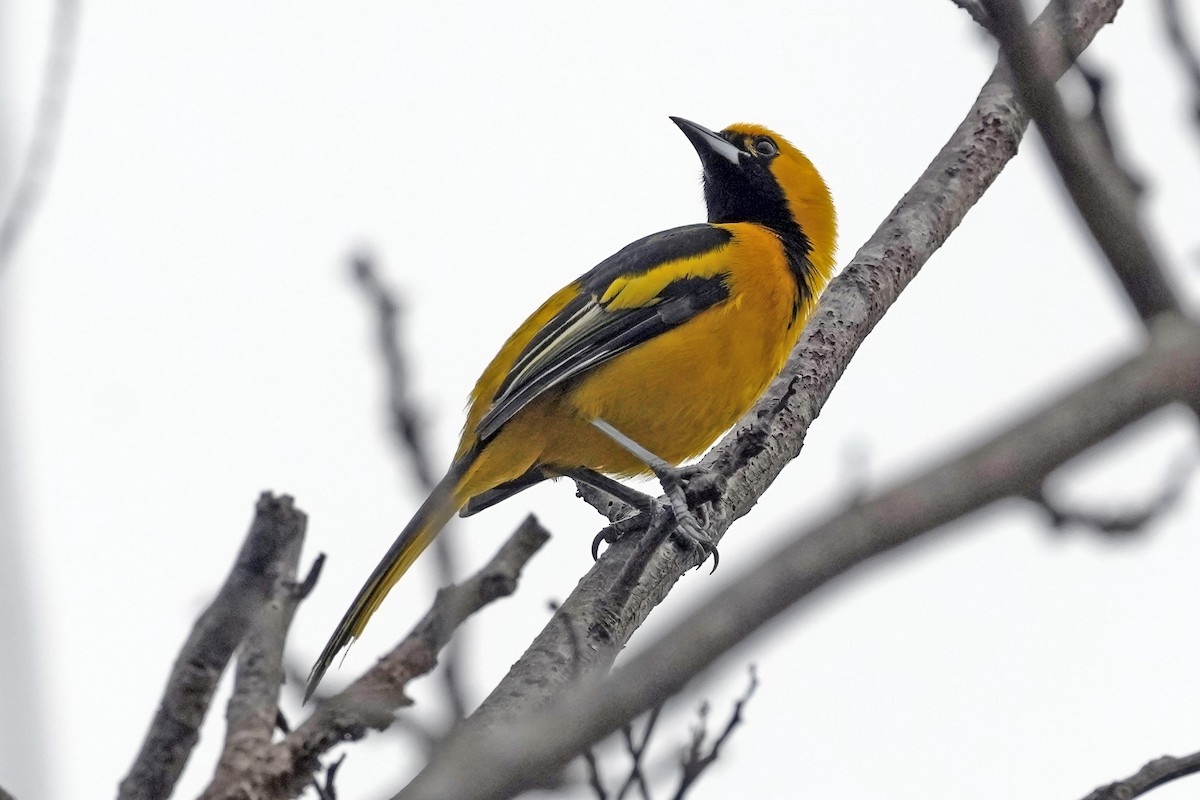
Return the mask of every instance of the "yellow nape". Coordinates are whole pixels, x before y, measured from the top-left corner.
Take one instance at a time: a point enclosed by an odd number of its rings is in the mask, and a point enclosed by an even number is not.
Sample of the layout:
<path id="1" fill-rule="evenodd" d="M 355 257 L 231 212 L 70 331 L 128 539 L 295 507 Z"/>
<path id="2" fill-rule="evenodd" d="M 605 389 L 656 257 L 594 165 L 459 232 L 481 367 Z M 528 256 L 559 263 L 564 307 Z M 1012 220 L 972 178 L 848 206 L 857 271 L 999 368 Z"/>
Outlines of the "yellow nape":
<path id="1" fill-rule="evenodd" d="M 771 163 L 770 169 L 785 195 L 793 216 L 813 246 L 809 258 L 822 277 L 822 285 L 831 278 L 835 265 L 837 230 L 837 218 L 832 196 L 824 180 L 811 161 L 784 137 L 764 126 L 751 123 L 734 123 L 723 131 L 751 139 L 762 136 L 771 137 L 780 149 L 780 156 Z"/>

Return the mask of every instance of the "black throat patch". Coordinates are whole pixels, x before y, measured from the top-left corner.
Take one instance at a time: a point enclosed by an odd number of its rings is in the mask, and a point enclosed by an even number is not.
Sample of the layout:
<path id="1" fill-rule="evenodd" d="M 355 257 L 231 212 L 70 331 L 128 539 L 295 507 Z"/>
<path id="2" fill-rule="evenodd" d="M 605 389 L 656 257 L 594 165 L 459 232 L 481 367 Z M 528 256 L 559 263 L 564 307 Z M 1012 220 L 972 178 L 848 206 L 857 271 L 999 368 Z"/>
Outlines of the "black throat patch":
<path id="1" fill-rule="evenodd" d="M 808 257 L 812 250 L 811 243 L 792 213 L 785 195 L 769 168 L 770 159 L 742 154 L 740 164 L 736 165 L 716 154 L 704 159 L 704 193 L 711 223 L 749 222 L 763 225 L 778 236 L 783 246 L 789 270 L 796 282 L 797 300 L 793 310 L 794 317 L 802 304 L 813 299 L 812 277 L 813 267 Z"/>

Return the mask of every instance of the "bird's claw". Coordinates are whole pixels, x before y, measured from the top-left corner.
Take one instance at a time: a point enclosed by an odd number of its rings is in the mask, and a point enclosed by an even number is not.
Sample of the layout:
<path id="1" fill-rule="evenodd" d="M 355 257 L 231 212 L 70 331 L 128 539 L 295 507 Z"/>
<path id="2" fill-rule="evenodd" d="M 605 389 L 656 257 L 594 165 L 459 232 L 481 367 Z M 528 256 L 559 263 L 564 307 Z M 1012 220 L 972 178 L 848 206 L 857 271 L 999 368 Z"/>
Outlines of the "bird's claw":
<path id="1" fill-rule="evenodd" d="M 605 543 L 610 545 L 614 543 L 621 537 L 622 533 L 619 529 L 618 524 L 610 524 L 602 529 L 594 538 L 591 545 L 591 554 L 594 561 L 599 561 L 599 548 L 601 543 Z"/>
<path id="2" fill-rule="evenodd" d="M 591 549 L 593 560 L 598 560 L 601 543 L 611 545 L 628 534 L 637 531 L 649 531 L 675 520 L 677 534 L 687 548 L 697 547 L 705 554 L 701 563 L 712 554 L 714 572 L 719 562 L 719 554 L 715 543 L 689 509 L 684 508 L 681 520 L 671 503 L 652 500 L 644 508 L 637 513 L 604 527 L 593 539 Z"/>
<path id="3" fill-rule="evenodd" d="M 685 520 L 676 519 L 677 523 L 677 530 L 687 546 L 697 548 L 702 551 L 703 556 L 697 568 L 711 555 L 714 560 L 710 574 L 715 571 L 719 563 L 719 553 L 715 542 L 700 526 L 695 517 L 689 512 Z"/>

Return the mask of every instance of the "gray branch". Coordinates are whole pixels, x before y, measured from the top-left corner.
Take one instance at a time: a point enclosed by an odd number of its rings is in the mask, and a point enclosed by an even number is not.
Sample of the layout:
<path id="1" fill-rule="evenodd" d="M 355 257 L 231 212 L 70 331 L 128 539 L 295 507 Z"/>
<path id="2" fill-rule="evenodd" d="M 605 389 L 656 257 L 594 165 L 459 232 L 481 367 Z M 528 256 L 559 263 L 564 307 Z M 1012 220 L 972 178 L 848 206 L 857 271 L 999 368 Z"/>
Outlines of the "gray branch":
<path id="1" fill-rule="evenodd" d="M 1027 32 L 1023 8 L 1018 0 L 983 0 L 995 35 L 1019 89 L 1021 100 L 1037 123 L 1046 147 L 1068 193 L 1141 319 L 1148 320 L 1165 311 L 1180 312 L 1181 306 L 1141 226 L 1136 192 L 1116 162 L 1102 134 L 1090 120 L 1072 118 L 1066 111 L 1052 82 L 1059 76 L 1064 47 L 1069 48 L 1073 38 L 1066 36 L 1052 46 L 1039 46 Z"/>
<path id="2" fill-rule="evenodd" d="M 277 577 L 271 601 L 263 607 L 240 650 L 233 690 L 226 711 L 227 728 L 224 747 L 212 780 L 202 796 L 205 800 L 236 795 L 235 787 L 251 782 L 256 771 L 272 757 L 272 742 L 275 729 L 279 726 L 279 690 L 285 679 L 283 657 L 286 638 L 299 603 L 308 596 L 318 579 L 324 559 L 323 554 L 317 558 L 304 581 L 297 584 L 297 570 L 302 542 L 298 539 L 286 548 L 282 562 L 284 569 Z"/>
<path id="3" fill-rule="evenodd" d="M 1183 757 L 1164 756 L 1149 762 L 1133 775 L 1110 785 L 1098 788 L 1087 796 L 1084 800 L 1132 800 L 1159 786 L 1188 775 L 1200 772 L 1200 752 Z"/>
<path id="4" fill-rule="evenodd" d="M 733 732 L 743 721 L 743 711 L 758 686 L 758 682 L 755 668 L 750 666 L 750 684 L 745 692 L 735 703 L 733 711 L 725 727 L 705 754 L 704 745 L 708 735 L 707 728 L 708 704 L 703 704 L 700 709 L 699 718 L 690 745 L 681 758 L 681 773 L 680 783 L 674 796 L 674 800 L 684 800 L 687 793 L 705 771 L 718 760 L 723 745 L 729 739 Z"/>
<path id="5" fill-rule="evenodd" d="M 398 452 L 411 467 L 420 487 L 427 492 L 432 491 L 438 479 L 433 470 L 420 415 L 410 397 L 408 371 L 399 334 L 400 305 L 377 275 L 373 260 L 366 255 L 360 254 L 351 258 L 351 270 L 355 281 L 373 308 L 375 319 L 375 338 L 386 374 L 387 388 L 387 404 Z"/>
<path id="6" fill-rule="evenodd" d="M 52 28 L 33 129 L 25 157 L 19 169 L 14 188 L 0 224 L 0 272 L 6 265 L 42 196 L 60 136 L 74 58 L 79 24 L 79 0 L 56 0 Z"/>
<path id="7" fill-rule="evenodd" d="M 1151 524 L 1176 507 L 1183 496 L 1195 462 L 1181 460 L 1166 477 L 1162 486 L 1154 496 L 1138 505 L 1114 511 L 1093 509 L 1071 508 L 1047 495 L 1045 486 L 1036 487 L 1026 498 L 1047 514 L 1051 527 L 1060 531 L 1070 526 L 1081 526 L 1102 535 L 1115 538 L 1134 535 L 1144 532 Z"/>
<path id="8" fill-rule="evenodd" d="M 1003 498 L 1026 494 L 1066 461 L 1170 402 L 1200 402 L 1200 325 L 1164 314 L 1155 324 L 1146 350 L 1005 430 L 987 442 L 821 524 L 794 535 L 740 579 L 651 644 L 616 675 L 579 684 L 550 708 L 512 720 L 502 729 L 464 729 L 396 800 L 498 800 L 551 780 L 576 754 L 684 687 L 696 675 L 780 613 L 850 569 Z"/>
<path id="9" fill-rule="evenodd" d="M 261 610 L 271 598 L 280 575 L 284 573 L 283 559 L 288 551 L 302 541 L 307 519 L 287 495 L 276 497 L 264 491 L 257 503 L 255 517 L 232 569 L 214 600 L 197 620 L 172 669 L 162 700 L 140 751 L 119 789 L 118 800 L 153 800 L 169 797 L 198 739 L 198 732 L 222 672 Z"/>
<path id="10" fill-rule="evenodd" d="M 314 775 L 321 771 L 320 757 L 337 744 L 360 739 L 371 729 L 382 730 L 390 726 L 395 709 L 412 704 L 404 692 L 409 682 L 436 667 L 438 654 L 462 622 L 489 603 L 514 593 L 523 568 L 550 536 L 531 514 L 502 546 L 493 558 L 469 579 L 440 590 L 430 610 L 401 643 L 343 691 L 322 702 L 306 721 L 239 774 L 239 779 L 205 795 L 210 800 L 258 800 L 296 796 L 310 786 Z"/>

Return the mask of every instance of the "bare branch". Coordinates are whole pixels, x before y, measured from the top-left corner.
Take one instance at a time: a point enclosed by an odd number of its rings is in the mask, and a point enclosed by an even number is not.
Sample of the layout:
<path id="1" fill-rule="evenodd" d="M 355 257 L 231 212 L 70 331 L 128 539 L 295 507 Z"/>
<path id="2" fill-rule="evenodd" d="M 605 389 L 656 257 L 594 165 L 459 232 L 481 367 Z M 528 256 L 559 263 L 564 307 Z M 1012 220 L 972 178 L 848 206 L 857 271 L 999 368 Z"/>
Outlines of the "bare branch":
<path id="1" fill-rule="evenodd" d="M 376 318 L 376 340 L 386 373 L 388 407 L 398 453 L 409 463 L 420 486 L 427 492 L 432 491 L 437 482 L 424 436 L 424 425 L 409 395 L 408 386 L 408 372 L 399 335 L 399 304 L 377 276 L 373 261 L 367 255 L 359 254 L 351 259 L 352 275 L 374 309 Z"/>
<path id="2" fill-rule="evenodd" d="M 1 787 L 0 788 L 0 800 L 15 800 L 15 798 Z"/>
<path id="3" fill-rule="evenodd" d="M 208 800 L 235 795 L 233 787 L 248 783 L 254 773 L 272 754 L 272 741 L 275 728 L 288 732 L 287 722 L 281 719 L 277 695 L 284 680 L 283 655 L 286 637 L 298 605 L 314 587 L 324 560 L 324 555 L 318 557 L 303 582 L 295 582 L 301 542 L 297 540 L 285 549 L 282 564 L 285 570 L 277 577 L 271 601 L 261 610 L 240 651 L 234 686 L 226 711 L 227 728 L 224 747 L 212 780 L 201 797 Z"/>
<path id="4" fill-rule="evenodd" d="M 608 800 L 608 795 L 601 778 L 597 761 L 594 751 L 591 747 L 584 749 L 582 756 L 588 769 L 588 784 L 595 794 L 597 800 Z M 5 800 L 1 796 L 0 800 Z"/>
<path id="5" fill-rule="evenodd" d="M 583 749 L 680 689 L 694 676 L 784 610 L 851 568 L 1004 497 L 1022 496 L 1069 459 L 1169 402 L 1200 402 L 1200 325 L 1164 314 L 1154 324 L 1147 350 L 1040 410 L 976 448 L 947 461 L 862 504 L 793 537 L 753 569 L 645 649 L 616 675 L 601 681 L 585 682 L 550 708 L 512 721 L 498 731 L 465 727 L 397 798 L 401 800 L 504 798 L 546 781 Z"/>
<path id="6" fill-rule="evenodd" d="M 733 732 L 742 722 L 742 712 L 758 686 L 756 670 L 751 665 L 749 686 L 743 696 L 736 701 L 730 719 L 707 753 L 703 752 L 704 743 L 707 737 L 707 704 L 702 705 L 697 726 L 694 731 L 691 745 L 686 751 L 681 761 L 682 775 L 674 800 L 683 800 L 687 792 L 705 770 L 719 758 L 720 749 Z"/>
<path id="7" fill-rule="evenodd" d="M 337 796 L 334 784 L 337 773 L 345 759 L 345 753 L 325 769 L 325 778 L 323 783 L 314 777 L 312 781 L 312 785 L 316 792 L 319 800 L 337 800 Z"/>
<path id="8" fill-rule="evenodd" d="M 1071 198 L 1136 310 L 1144 321 L 1164 311 L 1180 312 L 1180 304 L 1141 227 L 1136 194 L 1121 172 L 1094 125 L 1068 115 L 1052 82 L 1058 77 L 1063 45 L 1040 46 L 1027 32 L 1024 12 L 1019 0 L 982 0 L 992 21 L 992 28 L 1020 91 L 1021 101 L 1037 123 L 1049 153 Z"/>
<path id="9" fill-rule="evenodd" d="M 405 694 L 406 684 L 436 667 L 437 655 L 463 621 L 488 604 L 515 591 L 520 574 L 527 562 L 550 537 L 531 514 L 484 567 L 464 582 L 441 589 L 429 611 L 401 643 L 346 689 L 319 705 L 313 715 L 279 743 L 240 793 L 222 795 L 231 798 L 252 798 L 297 795 L 311 784 L 311 776 L 320 769 L 319 757 L 338 743 L 361 739 L 370 728 L 381 730 L 390 726 L 393 710 L 412 703 Z"/>
<path id="10" fill-rule="evenodd" d="M 1179 6 L 1178 0 L 1161 0 L 1161 8 L 1167 37 L 1191 85 L 1193 97 L 1193 121 L 1200 128 L 1200 57 L 1196 45 L 1189 39 Z"/>
<path id="11" fill-rule="evenodd" d="M 706 532 L 719 539 L 733 522 L 748 511 L 788 462 L 799 454 L 807 431 L 861 343 L 927 261 L 954 230 L 1015 153 L 1029 119 L 1016 100 L 1006 69 L 996 68 L 963 121 L 912 188 L 822 295 L 821 303 L 781 376 L 732 432 L 703 459 L 701 466 L 729 479 L 707 520 Z M 663 536 L 626 537 L 609 547 L 517 663 L 465 725 L 488 728 L 543 705 L 567 688 L 574 676 L 608 668 L 629 637 L 687 569 L 696 564 L 697 553 L 659 544 L 667 538 Z M 1056 44 L 1066 35 L 1085 44 L 1114 16 L 1120 0 L 1081 0 L 1072 16 L 1049 11 L 1035 24 L 1035 38 L 1045 46 Z M 572 649 L 569 636 L 578 636 L 580 645 Z"/>
<path id="12" fill-rule="evenodd" d="M 198 732 L 218 681 L 235 648 L 242 642 L 259 612 L 270 599 L 283 568 L 284 555 L 302 542 L 307 519 L 287 495 L 276 497 L 264 491 L 257 503 L 255 517 L 232 569 L 214 600 L 197 620 L 172 669 L 160 705 L 140 751 L 119 789 L 118 800 L 146 800 L 168 798 L 198 738 Z"/>
<path id="13" fill-rule="evenodd" d="M 1038 485 L 1026 497 L 1045 511 L 1053 528 L 1060 530 L 1072 525 L 1079 525 L 1113 538 L 1127 537 L 1142 532 L 1151 523 L 1176 506 L 1182 497 L 1195 462 L 1182 462 L 1168 475 L 1164 485 L 1157 495 L 1138 507 L 1115 511 L 1093 511 L 1067 508 L 1046 496 L 1044 486 Z"/>
<path id="14" fill-rule="evenodd" d="M 1135 175 L 1117 148 L 1115 127 L 1110 119 L 1108 96 L 1108 81 L 1102 73 L 1085 65 L 1082 61 L 1077 61 L 1074 66 L 1077 73 L 1082 77 L 1092 96 L 1092 104 L 1087 117 L 1088 122 L 1094 127 L 1104 149 L 1112 160 L 1116 175 L 1127 182 L 1130 196 L 1140 200 L 1145 193 L 1146 187 L 1143 179 Z"/>
<path id="15" fill-rule="evenodd" d="M 623 725 L 621 731 L 626 750 L 631 760 L 630 772 L 618 793 L 617 800 L 622 800 L 634 785 L 638 786 L 644 800 L 650 800 L 650 794 L 646 779 L 643 773 L 642 759 L 662 709 L 661 703 L 650 710 L 639 741 L 634 734 L 632 720 Z"/>
<path id="16" fill-rule="evenodd" d="M 1088 795 L 1084 800 L 1131 800 L 1144 794 L 1155 788 L 1182 777 L 1200 772 L 1200 753 L 1195 753 L 1181 758 L 1164 756 L 1149 762 L 1133 775 L 1117 782 L 1097 789 Z"/>
<path id="17" fill-rule="evenodd" d="M 6 266 L 42 196 L 60 137 L 63 117 L 75 53 L 79 21 L 79 0 L 56 0 L 52 25 L 38 103 L 31 138 L 4 215 L 0 220 L 0 272 Z"/>

